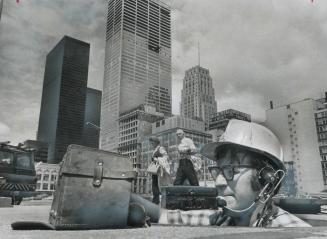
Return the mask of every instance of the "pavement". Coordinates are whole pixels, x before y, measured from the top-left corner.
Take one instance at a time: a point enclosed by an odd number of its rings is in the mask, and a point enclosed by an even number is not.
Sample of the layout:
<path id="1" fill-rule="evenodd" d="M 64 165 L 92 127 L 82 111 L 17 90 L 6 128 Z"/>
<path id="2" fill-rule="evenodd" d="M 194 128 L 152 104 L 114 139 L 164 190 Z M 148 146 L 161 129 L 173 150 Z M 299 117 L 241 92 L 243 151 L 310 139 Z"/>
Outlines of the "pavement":
<path id="1" fill-rule="evenodd" d="M 282 239 L 305 238 L 311 239 L 322 238 L 327 238 L 327 227 L 299 228 L 262 228 L 228 227 L 201 227 L 175 226 L 153 225 L 148 228 L 126 229 L 102 230 L 70 231 L 33 230 L 19 231 L 12 230 L 10 226 L 12 222 L 25 220 L 32 221 L 40 221 L 47 222 L 51 204 L 51 201 L 38 200 L 40 201 L 23 201 L 21 205 L 12 207 L 0 208 L 0 239 L 12 239 L 21 238 L 25 239 L 64 238 L 92 239 L 105 238 L 126 238 L 130 239 L 157 238 L 177 239 L 182 238 L 204 238 L 208 239 L 221 238 L 227 239 L 234 238 L 241 239 L 245 238 L 257 239 L 261 238 L 270 239 Z"/>

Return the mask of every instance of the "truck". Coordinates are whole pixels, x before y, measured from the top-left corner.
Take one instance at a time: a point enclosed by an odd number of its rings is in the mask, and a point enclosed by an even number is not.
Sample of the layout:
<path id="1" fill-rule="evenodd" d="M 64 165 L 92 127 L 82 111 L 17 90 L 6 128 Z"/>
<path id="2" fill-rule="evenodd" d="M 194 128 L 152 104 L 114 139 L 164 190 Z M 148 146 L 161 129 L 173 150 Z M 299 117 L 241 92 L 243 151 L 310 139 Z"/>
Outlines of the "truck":
<path id="1" fill-rule="evenodd" d="M 36 185 L 37 180 L 35 168 L 34 163 L 34 152 L 30 150 L 23 149 L 22 147 L 10 145 L 6 142 L 7 143 L 0 143 L 0 197 L 11 197 L 12 201 L 12 205 L 19 205 L 22 201 L 24 197 L 31 197 L 35 195 Z"/>

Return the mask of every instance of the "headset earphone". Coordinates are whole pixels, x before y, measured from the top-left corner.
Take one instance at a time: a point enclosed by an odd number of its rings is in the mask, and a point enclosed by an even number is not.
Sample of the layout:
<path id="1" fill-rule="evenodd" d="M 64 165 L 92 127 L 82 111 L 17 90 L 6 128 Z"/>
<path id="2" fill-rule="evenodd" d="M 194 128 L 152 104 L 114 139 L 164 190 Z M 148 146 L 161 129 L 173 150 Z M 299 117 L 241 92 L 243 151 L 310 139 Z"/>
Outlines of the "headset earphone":
<path id="1" fill-rule="evenodd" d="M 275 171 L 272 167 L 266 166 L 259 171 L 259 176 L 258 178 L 259 182 L 263 187 L 263 188 L 259 194 L 257 200 L 264 204 L 265 203 L 272 197 L 279 187 L 285 175 L 285 171 L 280 169 Z"/>
<path id="2" fill-rule="evenodd" d="M 285 171 L 283 170 L 275 170 L 271 167 L 267 166 L 264 166 L 258 173 L 256 184 L 260 184 L 258 188 L 262 188 L 260 192 L 254 202 L 248 207 L 244 209 L 240 210 L 233 209 L 226 207 L 226 202 L 222 197 L 218 197 L 217 203 L 219 207 L 222 207 L 225 214 L 231 217 L 240 217 L 243 215 L 251 213 L 255 208 L 255 205 L 259 202 L 263 204 L 264 204 L 270 199 L 271 199 L 274 194 L 274 193 L 280 185 L 285 175 Z"/>

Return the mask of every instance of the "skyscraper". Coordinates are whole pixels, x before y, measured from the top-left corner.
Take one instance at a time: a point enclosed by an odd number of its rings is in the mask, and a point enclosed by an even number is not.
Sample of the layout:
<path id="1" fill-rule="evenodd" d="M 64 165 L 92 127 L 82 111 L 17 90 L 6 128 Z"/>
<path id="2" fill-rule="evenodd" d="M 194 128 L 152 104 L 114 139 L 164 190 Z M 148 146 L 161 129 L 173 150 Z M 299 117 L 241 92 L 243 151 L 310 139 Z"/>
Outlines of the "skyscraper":
<path id="1" fill-rule="evenodd" d="M 64 155 L 69 144 L 81 144 L 82 134 L 84 125 L 84 121 L 86 94 L 90 45 L 85 42 L 66 36 L 48 53 L 46 59 L 41 106 L 39 121 L 37 140 L 45 142 L 49 144 L 48 157 L 48 163 L 59 163 Z"/>
<path id="2" fill-rule="evenodd" d="M 217 103 L 215 99 L 215 94 L 212 83 L 212 79 L 209 74 L 209 70 L 198 66 L 193 67 L 185 72 L 185 76 L 183 80 L 182 98 L 180 108 L 180 114 L 185 117 L 204 120 L 206 129 L 210 128 L 209 127 L 209 122 L 212 115 L 217 113 Z"/>
<path id="3" fill-rule="evenodd" d="M 155 106 L 157 111 L 171 116 L 171 49 L 170 8 L 159 1 L 151 0 L 109 0 L 106 33 L 105 66 L 101 118 L 101 148 L 109 150 L 117 150 L 118 147 L 119 125 L 118 121 L 120 113 L 126 112 L 142 104 L 149 104 Z"/>

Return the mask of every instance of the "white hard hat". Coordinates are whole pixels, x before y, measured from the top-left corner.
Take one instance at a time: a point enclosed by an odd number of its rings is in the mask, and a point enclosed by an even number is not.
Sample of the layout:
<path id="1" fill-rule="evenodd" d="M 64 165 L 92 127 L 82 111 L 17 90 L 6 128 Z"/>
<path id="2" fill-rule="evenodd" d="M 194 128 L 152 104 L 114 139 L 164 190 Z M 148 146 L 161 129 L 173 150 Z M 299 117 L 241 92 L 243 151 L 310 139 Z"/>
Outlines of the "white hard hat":
<path id="1" fill-rule="evenodd" d="M 217 154 L 223 145 L 238 145 L 243 147 L 250 151 L 265 155 L 267 159 L 275 168 L 285 170 L 285 167 L 283 161 L 283 151 L 280 143 L 278 139 L 275 134 L 265 127 L 256 123 L 233 119 L 230 120 L 224 133 L 220 138 L 218 142 L 214 142 L 203 146 L 201 150 L 201 154 L 206 157 L 212 160 L 217 160 Z"/>

